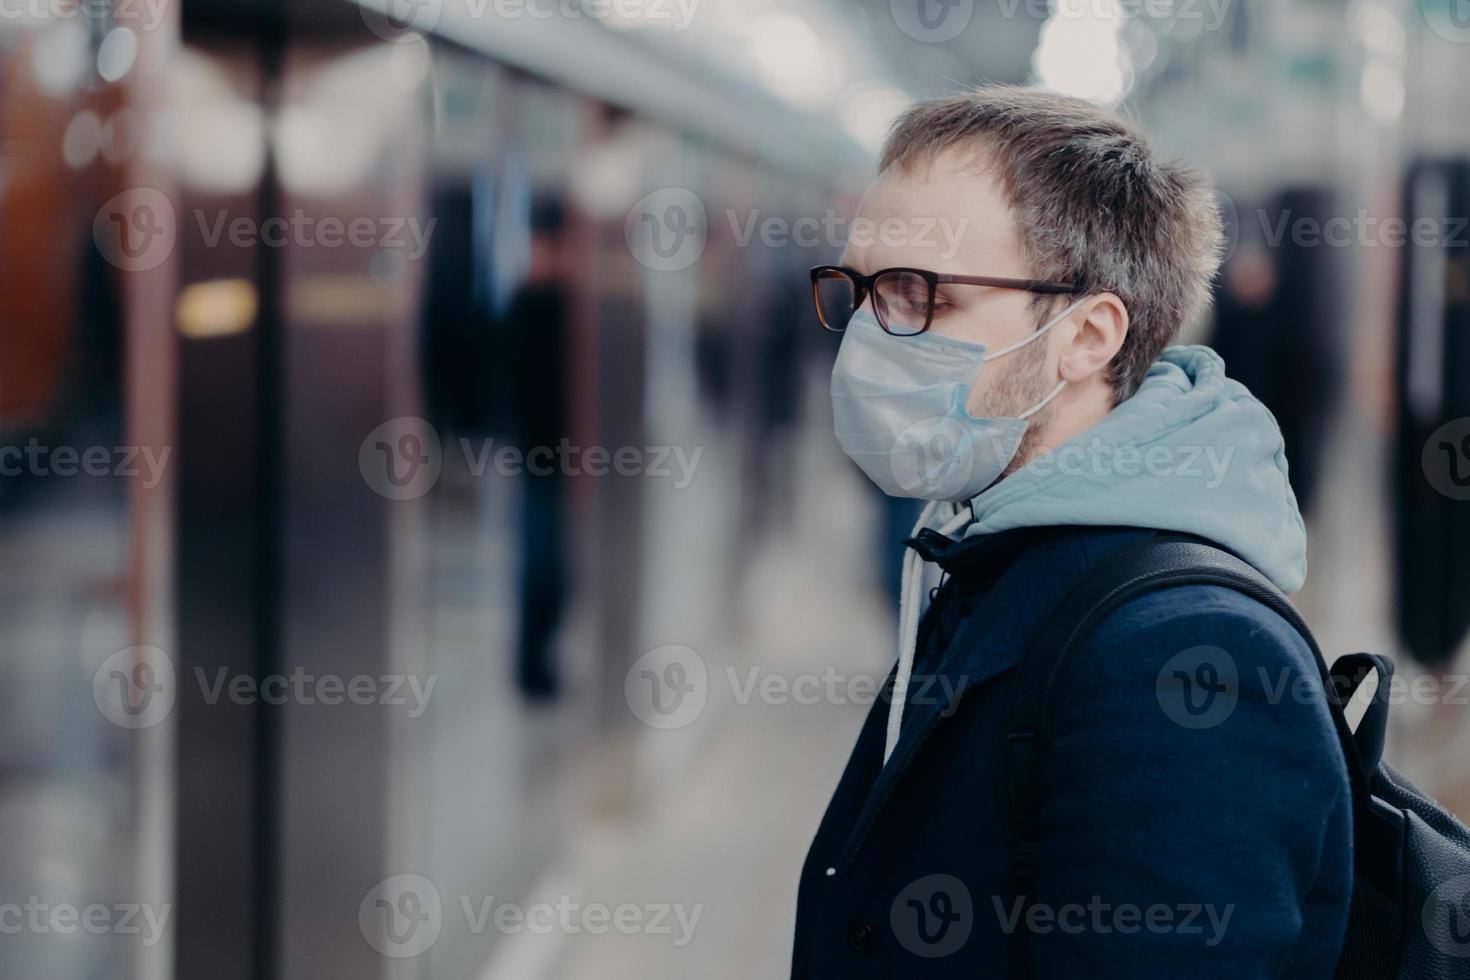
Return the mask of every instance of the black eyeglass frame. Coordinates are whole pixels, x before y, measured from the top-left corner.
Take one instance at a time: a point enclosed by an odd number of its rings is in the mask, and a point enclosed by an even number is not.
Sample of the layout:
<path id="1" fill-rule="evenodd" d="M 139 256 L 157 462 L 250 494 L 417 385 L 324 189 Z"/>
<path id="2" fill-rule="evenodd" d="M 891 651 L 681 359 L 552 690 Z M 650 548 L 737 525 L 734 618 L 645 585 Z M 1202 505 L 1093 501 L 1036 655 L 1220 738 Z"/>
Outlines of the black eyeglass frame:
<path id="1" fill-rule="evenodd" d="M 852 281 L 854 285 L 853 312 L 861 308 L 874 293 L 877 280 L 884 276 L 900 273 L 916 274 L 926 282 L 928 289 L 925 321 L 922 327 L 910 332 L 896 333 L 889 328 L 885 311 L 881 310 L 878 303 L 874 302 L 874 314 L 883 330 L 895 336 L 915 336 L 928 330 L 932 323 L 937 286 L 941 284 L 973 285 L 1018 290 L 1047 295 L 1075 295 L 1083 290 L 1079 285 L 1045 280 L 943 274 L 913 267 L 892 267 L 879 270 L 870 275 L 864 275 L 848 267 L 833 265 L 819 265 L 810 269 L 813 299 L 819 322 L 825 330 L 835 333 L 845 332 L 846 324 L 836 328 L 826 322 L 821 309 L 820 284 L 824 279 L 837 278 L 829 274 L 835 273 Z"/>

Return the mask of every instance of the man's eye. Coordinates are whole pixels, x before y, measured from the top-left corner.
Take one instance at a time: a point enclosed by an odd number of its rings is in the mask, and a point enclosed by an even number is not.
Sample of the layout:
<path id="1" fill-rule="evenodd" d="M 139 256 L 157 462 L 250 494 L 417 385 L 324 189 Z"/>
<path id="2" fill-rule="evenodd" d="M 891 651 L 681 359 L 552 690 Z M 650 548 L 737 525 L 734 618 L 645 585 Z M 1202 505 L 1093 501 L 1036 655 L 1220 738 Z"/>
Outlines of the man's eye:
<path id="1" fill-rule="evenodd" d="M 907 313 L 922 310 L 925 306 L 927 297 L 908 292 L 903 292 L 894 297 L 893 304 L 896 308 Z"/>

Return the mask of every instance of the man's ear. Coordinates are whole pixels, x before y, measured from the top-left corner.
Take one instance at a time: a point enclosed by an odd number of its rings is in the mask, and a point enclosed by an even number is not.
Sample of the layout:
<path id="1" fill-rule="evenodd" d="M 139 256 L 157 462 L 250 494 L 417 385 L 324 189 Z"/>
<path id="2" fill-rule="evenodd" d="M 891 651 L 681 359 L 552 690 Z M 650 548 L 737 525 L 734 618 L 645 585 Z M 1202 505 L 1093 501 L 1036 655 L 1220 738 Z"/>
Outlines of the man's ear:
<path id="1" fill-rule="evenodd" d="M 1122 300 L 1113 293 L 1102 293 L 1090 298 L 1070 318 L 1077 326 L 1075 336 L 1062 352 L 1059 364 L 1060 375 L 1072 385 L 1087 381 L 1105 372 L 1108 365 L 1122 347 L 1129 325 L 1129 314 Z"/>

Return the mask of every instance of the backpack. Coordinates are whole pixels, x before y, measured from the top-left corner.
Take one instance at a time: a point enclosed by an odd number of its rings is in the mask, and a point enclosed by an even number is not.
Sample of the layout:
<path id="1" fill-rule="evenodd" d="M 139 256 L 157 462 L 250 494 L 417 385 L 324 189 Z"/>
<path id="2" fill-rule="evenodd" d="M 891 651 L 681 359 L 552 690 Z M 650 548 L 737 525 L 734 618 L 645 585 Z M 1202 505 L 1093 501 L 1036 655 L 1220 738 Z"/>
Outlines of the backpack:
<path id="1" fill-rule="evenodd" d="M 1181 585 L 1216 585 L 1234 589 L 1275 611 L 1303 637 L 1313 653 L 1349 772 L 1353 813 L 1353 890 L 1344 945 L 1335 974 L 1339 980 L 1446 980 L 1470 976 L 1470 830 L 1381 761 L 1387 727 L 1392 661 L 1366 652 L 1342 656 L 1329 669 L 1312 634 L 1285 596 L 1258 571 L 1232 554 L 1192 537 L 1162 534 L 1103 559 L 1071 586 L 1031 641 L 1017 670 L 1006 744 L 1006 797 L 1012 853 L 1011 874 L 1018 898 L 1029 901 L 1037 870 L 1041 777 L 1050 729 L 1050 695 L 1054 679 L 1065 674 L 1089 632 L 1122 604 L 1145 593 Z M 1348 723 L 1343 707 L 1370 672 L 1378 674 L 1378 687 L 1356 731 Z"/>

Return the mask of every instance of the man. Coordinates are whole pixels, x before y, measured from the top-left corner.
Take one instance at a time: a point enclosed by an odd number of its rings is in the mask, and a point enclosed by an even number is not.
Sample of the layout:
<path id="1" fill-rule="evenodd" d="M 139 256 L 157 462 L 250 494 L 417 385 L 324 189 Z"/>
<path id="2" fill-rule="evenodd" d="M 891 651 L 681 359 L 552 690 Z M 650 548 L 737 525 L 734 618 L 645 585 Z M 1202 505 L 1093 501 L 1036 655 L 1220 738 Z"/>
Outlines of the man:
<path id="1" fill-rule="evenodd" d="M 1207 305 L 1222 235 L 1208 182 L 1186 168 L 1158 160 L 1137 130 L 1096 105 L 1036 90 L 993 86 L 912 107 L 894 126 L 840 266 L 812 270 L 823 325 L 844 332 L 831 386 L 840 444 L 886 492 L 930 500 L 906 557 L 898 668 L 864 728 L 811 847 L 799 886 L 794 977 L 1331 977 L 1342 944 L 1351 888 L 1351 797 L 1345 766 L 1309 647 L 1278 614 L 1240 593 L 1214 586 L 1173 587 L 1131 600 L 1090 632 L 1074 673 L 1061 679 L 1041 783 L 1040 846 L 1029 904 L 1022 905 L 1009 870 L 1003 745 L 1016 665 L 1029 639 L 1070 584 L 1106 555 L 1161 531 L 1192 533 L 1239 555 L 1288 593 L 1304 582 L 1306 542 L 1275 421 L 1208 348 L 1167 346 Z M 936 566 L 943 584 L 925 590 L 925 575 Z"/>
<path id="2" fill-rule="evenodd" d="M 533 201 L 531 259 L 527 280 L 514 292 L 504 316 L 504 332 L 512 368 L 509 387 L 513 399 L 519 439 L 528 459 L 537 462 L 524 476 L 521 500 L 520 625 L 516 677 L 523 696 L 533 703 L 554 701 L 560 691 L 554 644 L 567 593 L 565 502 L 568 478 L 563 469 L 536 458 L 570 436 L 566 351 L 570 309 L 565 212 L 560 200 L 546 196 Z"/>

